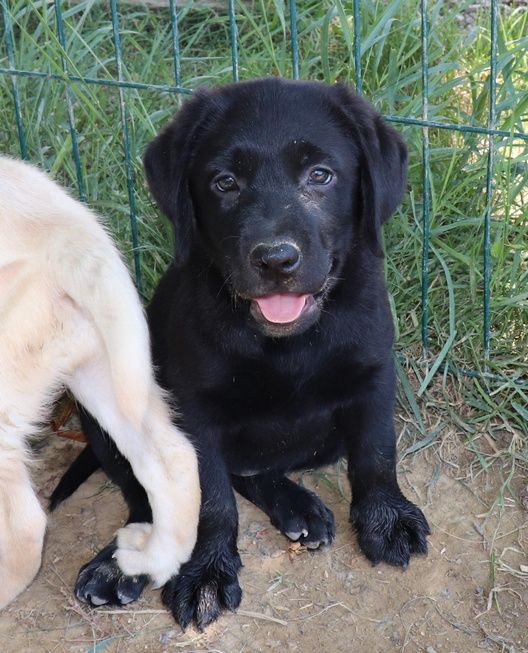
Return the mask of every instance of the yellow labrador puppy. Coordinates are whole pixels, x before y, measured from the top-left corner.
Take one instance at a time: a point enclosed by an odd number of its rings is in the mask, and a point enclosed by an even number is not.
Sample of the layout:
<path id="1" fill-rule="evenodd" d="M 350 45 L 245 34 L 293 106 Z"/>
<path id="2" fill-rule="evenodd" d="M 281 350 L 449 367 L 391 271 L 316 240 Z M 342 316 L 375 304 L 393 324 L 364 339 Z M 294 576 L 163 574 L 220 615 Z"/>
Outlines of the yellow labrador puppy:
<path id="1" fill-rule="evenodd" d="M 71 197 L 45 175 L 29 164 L 0 156 L 0 608 L 5 606 L 31 582 L 40 566 L 46 518 L 33 489 L 28 471 L 27 437 L 35 433 L 57 394 L 66 386 L 111 435 L 120 451 L 128 458 L 136 476 L 147 491 L 153 512 L 153 524 L 130 524 L 118 532 L 117 562 L 125 574 L 148 574 L 157 586 L 165 583 L 190 556 L 196 539 L 200 494 L 196 454 L 187 437 L 172 424 L 170 410 L 153 376 L 147 325 L 135 288 L 114 244 L 91 211 Z"/>

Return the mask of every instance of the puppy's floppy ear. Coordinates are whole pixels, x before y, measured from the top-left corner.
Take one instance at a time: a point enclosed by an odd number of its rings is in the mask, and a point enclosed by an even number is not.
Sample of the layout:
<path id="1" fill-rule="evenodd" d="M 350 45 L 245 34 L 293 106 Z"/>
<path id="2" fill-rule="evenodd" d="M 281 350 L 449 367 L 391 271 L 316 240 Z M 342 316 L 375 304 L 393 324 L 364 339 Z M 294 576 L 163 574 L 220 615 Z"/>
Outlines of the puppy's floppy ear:
<path id="1" fill-rule="evenodd" d="M 335 87 L 340 96 L 340 108 L 345 114 L 349 126 L 352 130 L 360 148 L 359 172 L 360 176 L 360 210 L 362 227 L 365 238 L 372 252 L 379 257 L 383 256 L 381 233 L 381 225 L 388 220 L 401 201 L 406 187 L 407 167 L 407 148 L 400 134 L 385 122 L 375 109 L 347 86 L 338 83 Z"/>
<path id="2" fill-rule="evenodd" d="M 181 109 L 148 146 L 144 156 L 144 164 L 149 188 L 159 207 L 172 223 L 175 234 L 175 263 L 181 265 L 186 261 L 190 253 L 194 228 L 194 210 L 189 186 L 188 171 L 198 132 L 209 106 L 212 102 L 213 93 L 205 90 L 197 90 L 191 99 L 186 101 Z"/>

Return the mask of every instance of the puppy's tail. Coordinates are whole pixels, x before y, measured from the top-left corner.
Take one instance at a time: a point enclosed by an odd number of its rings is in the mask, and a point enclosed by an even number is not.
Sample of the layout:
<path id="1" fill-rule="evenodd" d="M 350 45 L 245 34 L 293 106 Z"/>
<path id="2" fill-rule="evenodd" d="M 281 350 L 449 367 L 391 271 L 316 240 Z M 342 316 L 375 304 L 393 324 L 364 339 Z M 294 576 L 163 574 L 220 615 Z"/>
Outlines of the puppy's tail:
<path id="1" fill-rule="evenodd" d="M 100 466 L 100 464 L 91 447 L 88 444 L 81 452 L 59 481 L 52 493 L 49 502 L 49 510 L 54 512 L 57 506 L 73 494 Z"/>

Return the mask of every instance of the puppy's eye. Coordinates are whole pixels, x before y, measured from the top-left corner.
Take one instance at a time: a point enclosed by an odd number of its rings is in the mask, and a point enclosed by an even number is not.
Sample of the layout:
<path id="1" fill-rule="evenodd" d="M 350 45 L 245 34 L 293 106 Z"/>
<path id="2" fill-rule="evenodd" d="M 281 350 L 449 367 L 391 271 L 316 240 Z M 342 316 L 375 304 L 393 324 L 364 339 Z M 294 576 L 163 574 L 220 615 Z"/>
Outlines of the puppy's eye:
<path id="1" fill-rule="evenodd" d="M 330 170 L 323 168 L 314 168 L 309 175 L 309 181 L 314 184 L 325 185 L 329 183 L 333 178 L 333 174 Z"/>
<path id="2" fill-rule="evenodd" d="M 214 184 L 217 190 L 224 192 L 229 192 L 237 190 L 239 188 L 235 178 L 230 175 L 226 175 L 219 177 L 215 180 Z"/>

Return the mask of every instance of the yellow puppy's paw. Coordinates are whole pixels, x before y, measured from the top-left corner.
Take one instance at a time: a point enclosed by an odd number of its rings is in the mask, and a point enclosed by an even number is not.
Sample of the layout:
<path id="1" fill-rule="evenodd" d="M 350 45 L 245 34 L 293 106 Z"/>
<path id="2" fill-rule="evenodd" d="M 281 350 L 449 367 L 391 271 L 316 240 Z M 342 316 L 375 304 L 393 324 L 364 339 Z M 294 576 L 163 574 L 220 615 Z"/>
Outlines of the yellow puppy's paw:
<path id="1" fill-rule="evenodd" d="M 165 584 L 170 578 L 178 573 L 181 564 L 188 559 L 189 555 L 183 555 L 176 542 L 172 541 L 166 537 L 162 537 L 153 528 L 152 523 L 131 523 L 117 531 L 117 549 L 114 555 L 122 572 L 129 576 L 148 575 L 156 588 Z"/>
<path id="2" fill-rule="evenodd" d="M 146 547 L 152 532 L 152 523 L 141 523 L 131 523 L 117 531 L 117 541 L 118 549 L 134 551 L 143 551 Z"/>
<path id="3" fill-rule="evenodd" d="M 170 578 L 178 573 L 181 563 L 166 551 L 145 550 L 141 551 L 121 549 L 118 548 L 114 555 L 121 570 L 128 576 L 133 576 L 148 575 L 156 588 L 164 585 Z"/>

